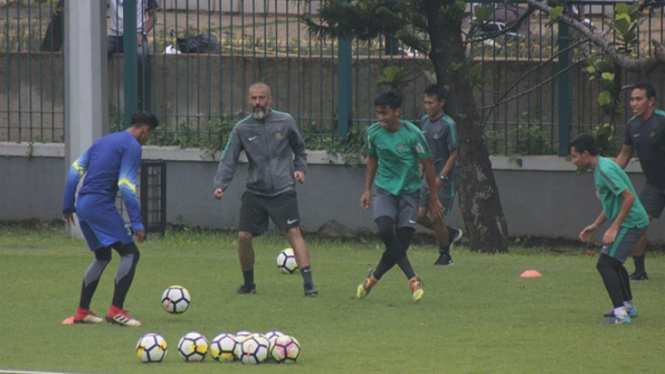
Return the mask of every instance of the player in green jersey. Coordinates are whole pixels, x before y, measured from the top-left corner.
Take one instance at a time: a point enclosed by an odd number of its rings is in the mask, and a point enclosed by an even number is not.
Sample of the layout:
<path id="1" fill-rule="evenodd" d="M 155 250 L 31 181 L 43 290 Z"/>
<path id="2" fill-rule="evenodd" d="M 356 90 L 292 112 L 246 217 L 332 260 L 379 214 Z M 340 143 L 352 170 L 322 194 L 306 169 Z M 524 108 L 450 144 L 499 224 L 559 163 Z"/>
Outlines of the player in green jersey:
<path id="1" fill-rule="evenodd" d="M 376 269 L 371 270 L 364 282 L 358 286 L 356 296 L 360 299 L 365 297 L 387 271 L 397 264 L 407 277 L 414 301 L 418 301 L 423 297 L 422 279 L 416 275 L 406 253 L 416 226 L 419 194 L 421 183 L 419 165 L 422 165 L 430 188 L 430 215 L 440 219 L 443 213 L 443 208 L 438 198 L 433 165 L 427 143 L 423 133 L 414 124 L 400 119 L 402 97 L 395 92 L 386 92 L 377 97 L 374 103 L 379 121 L 368 128 L 366 132 L 366 148 L 368 156 L 366 167 L 365 189 L 360 202 L 363 209 L 373 208 L 373 214 L 378 227 L 379 234 L 386 247 L 382 257 Z"/>

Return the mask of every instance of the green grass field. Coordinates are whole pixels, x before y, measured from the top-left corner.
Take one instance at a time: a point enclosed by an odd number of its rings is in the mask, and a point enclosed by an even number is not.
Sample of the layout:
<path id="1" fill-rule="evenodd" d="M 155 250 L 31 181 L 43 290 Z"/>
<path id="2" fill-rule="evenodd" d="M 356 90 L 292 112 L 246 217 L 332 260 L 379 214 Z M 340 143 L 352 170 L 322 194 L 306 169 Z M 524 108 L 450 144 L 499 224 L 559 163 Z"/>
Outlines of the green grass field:
<path id="1" fill-rule="evenodd" d="M 640 315 L 631 326 L 601 326 L 602 312 L 611 306 L 595 267 L 596 259 L 578 251 L 557 255 L 541 250 L 514 249 L 507 255 L 473 254 L 462 248 L 454 250 L 455 265 L 441 268 L 430 265 L 436 257 L 434 246 L 413 247 L 409 253 L 415 268 L 424 278 L 425 297 L 419 304 L 413 304 L 406 280 L 397 268 L 386 275 L 368 298 L 357 301 L 352 295 L 370 267 L 375 266 L 381 252 L 378 242 L 348 243 L 309 239 L 314 278 L 321 294 L 315 299 L 303 297 L 301 276 L 279 274 L 274 262 L 275 255 L 286 245 L 281 237 L 273 235 L 256 240 L 257 262 L 255 270 L 258 294 L 240 297 L 232 293 L 241 282 L 234 235 L 215 233 L 169 232 L 164 240 L 151 240 L 140 245 L 142 255 L 135 281 L 125 305 L 131 315 L 144 323 L 139 329 L 105 325 L 60 325 L 61 320 L 73 314 L 77 306 L 82 276 L 92 257 L 82 241 L 66 238 L 60 228 L 27 229 L 0 227 L 0 272 L 2 279 L 0 310 L 0 370 L 27 370 L 81 373 L 224 373 L 249 372 L 321 373 L 657 373 L 663 370 L 664 327 L 663 286 L 665 259 L 661 254 L 649 257 L 647 264 L 651 280 L 632 285 Z M 176 351 L 177 340 L 188 331 L 198 330 L 211 340 L 217 333 L 244 330 L 262 332 L 275 329 L 294 335 L 304 347 L 297 365 L 268 364 L 250 367 L 237 363 L 218 363 L 208 358 L 202 363 L 183 363 Z M 142 364 L 133 352 L 138 338 L 148 332 L 159 332 L 169 343 L 169 353 L 162 364 Z M 183 284 L 192 294 L 192 306 L 184 315 L 169 315 L 162 309 L 159 298 L 169 284 Z M 104 315 L 110 302 L 117 257 L 113 260 L 101 281 L 92 304 L 93 312 Z M 541 271 L 543 278 L 523 279 L 518 275 L 527 268 Z"/>

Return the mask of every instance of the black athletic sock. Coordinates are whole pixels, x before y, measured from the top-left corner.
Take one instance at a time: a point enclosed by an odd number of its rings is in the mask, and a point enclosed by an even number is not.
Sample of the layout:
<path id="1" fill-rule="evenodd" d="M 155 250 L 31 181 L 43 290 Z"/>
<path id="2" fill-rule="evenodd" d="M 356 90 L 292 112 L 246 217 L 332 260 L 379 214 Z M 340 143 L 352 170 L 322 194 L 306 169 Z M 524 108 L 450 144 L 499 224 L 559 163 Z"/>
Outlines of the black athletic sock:
<path id="1" fill-rule="evenodd" d="M 447 246 L 443 247 L 439 247 L 439 254 L 446 255 L 450 255 L 450 246 Z"/>
<path id="2" fill-rule="evenodd" d="M 140 258 L 140 254 L 137 247 L 133 242 L 125 245 L 120 244 L 112 246 L 121 256 L 116 273 L 114 294 L 113 297 L 113 305 L 120 309 L 124 309 L 124 302 L 128 292 L 133 282 L 137 264 Z"/>
<path id="3" fill-rule="evenodd" d="M 311 267 L 309 266 L 308 266 L 301 268 L 301 270 L 300 271 L 303 278 L 303 281 L 305 285 L 312 285 L 313 283 L 311 271 Z"/>
<path id="4" fill-rule="evenodd" d="M 99 280 L 101 277 L 105 268 L 111 260 L 111 249 L 108 247 L 99 249 L 94 252 L 95 258 L 90 264 L 85 274 L 82 282 L 82 286 L 80 298 L 79 307 L 83 309 L 90 309 L 91 300 L 96 290 Z"/>
<path id="5" fill-rule="evenodd" d="M 253 273 L 254 273 L 253 269 L 247 271 L 243 271 L 244 285 L 245 286 L 250 286 L 254 285 L 254 277 Z"/>
<path id="6" fill-rule="evenodd" d="M 645 255 L 640 255 L 642 256 L 635 256 L 633 257 L 635 268 L 635 273 L 640 274 L 645 273 Z"/>
<path id="7" fill-rule="evenodd" d="M 397 261 L 397 264 L 403 272 L 407 278 L 408 279 L 412 279 L 416 275 L 414 270 L 408 258 L 406 256 L 401 259 Z"/>

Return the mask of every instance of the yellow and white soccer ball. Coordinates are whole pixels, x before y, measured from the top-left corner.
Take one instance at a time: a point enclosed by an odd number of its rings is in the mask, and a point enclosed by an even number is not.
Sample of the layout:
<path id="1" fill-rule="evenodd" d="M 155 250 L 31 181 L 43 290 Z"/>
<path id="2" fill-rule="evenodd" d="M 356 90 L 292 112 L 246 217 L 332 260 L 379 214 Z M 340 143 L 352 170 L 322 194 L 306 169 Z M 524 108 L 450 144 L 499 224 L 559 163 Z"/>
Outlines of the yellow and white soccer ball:
<path id="1" fill-rule="evenodd" d="M 235 352 L 237 344 L 235 336 L 231 334 L 225 333 L 221 333 L 214 337 L 210 345 L 209 350 L 211 357 L 217 361 L 222 362 L 229 362 L 235 360 Z"/>
<path id="2" fill-rule="evenodd" d="M 142 336 L 137 343 L 136 350 L 138 358 L 145 363 L 153 363 L 162 362 L 167 353 L 167 342 L 161 335 L 154 333 L 149 333 Z"/>
<path id="3" fill-rule="evenodd" d="M 202 362 L 208 352 L 209 346 L 207 339 L 201 334 L 197 332 L 190 332 L 181 338 L 178 344 L 178 354 L 187 362 Z"/>

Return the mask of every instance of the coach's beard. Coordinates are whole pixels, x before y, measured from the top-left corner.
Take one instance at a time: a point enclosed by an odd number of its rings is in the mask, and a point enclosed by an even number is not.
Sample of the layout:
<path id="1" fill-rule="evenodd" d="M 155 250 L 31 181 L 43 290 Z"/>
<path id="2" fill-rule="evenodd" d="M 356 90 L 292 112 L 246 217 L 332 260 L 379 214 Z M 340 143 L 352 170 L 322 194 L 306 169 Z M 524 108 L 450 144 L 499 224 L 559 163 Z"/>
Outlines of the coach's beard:
<path id="1" fill-rule="evenodd" d="M 260 105 L 256 105 L 253 109 L 253 116 L 255 119 L 262 120 L 266 117 L 267 113 L 267 108 Z"/>

